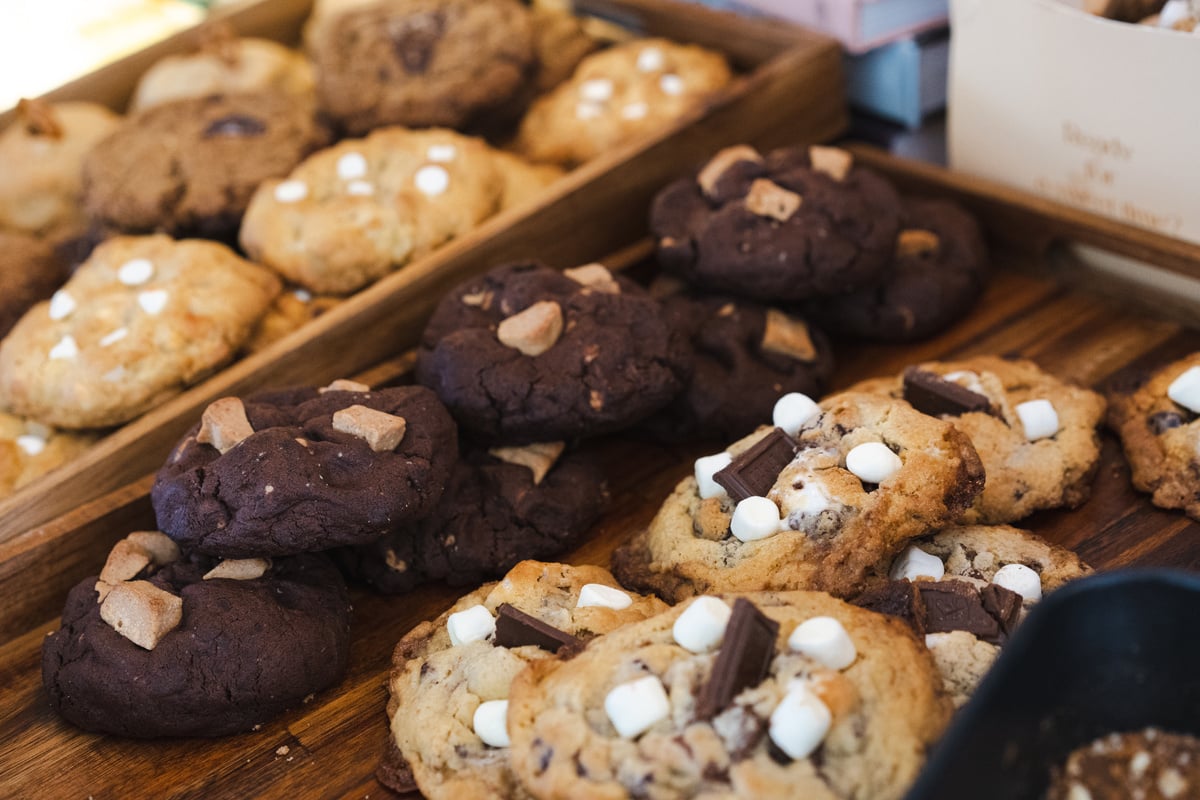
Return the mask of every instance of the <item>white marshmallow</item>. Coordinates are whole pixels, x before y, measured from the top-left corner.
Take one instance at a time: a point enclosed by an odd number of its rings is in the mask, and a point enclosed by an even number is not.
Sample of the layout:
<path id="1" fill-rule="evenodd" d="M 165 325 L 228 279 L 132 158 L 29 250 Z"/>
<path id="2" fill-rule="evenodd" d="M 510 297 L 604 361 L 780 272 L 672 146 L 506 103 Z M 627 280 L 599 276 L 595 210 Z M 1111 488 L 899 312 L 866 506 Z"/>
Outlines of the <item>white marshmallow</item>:
<path id="1" fill-rule="evenodd" d="M 658 722 L 668 717 L 670 710 L 669 698 L 661 681 L 657 676 L 651 675 L 616 686 L 606 696 L 604 705 L 606 713 L 619 735 L 625 738 L 635 738 Z"/>
<path id="2" fill-rule="evenodd" d="M 1188 0 L 1168 0 L 1161 10 L 1159 17 L 1158 26 L 1161 28 L 1173 29 L 1176 24 L 1190 19 L 1192 12 L 1191 6 Z"/>
<path id="3" fill-rule="evenodd" d="M 19 448 L 29 456 L 37 456 L 46 448 L 46 440 L 40 436 L 29 434 L 24 434 L 16 438 L 16 443 Z"/>
<path id="4" fill-rule="evenodd" d="M 577 603 L 576 608 L 591 607 L 603 607 L 618 610 L 628 608 L 633 602 L 629 595 L 615 588 L 600 584 L 590 583 L 582 587 Z"/>
<path id="5" fill-rule="evenodd" d="M 493 700 L 481 703 L 474 712 L 473 719 L 473 728 L 475 733 L 488 746 L 500 748 L 511 746 L 507 728 L 508 700 Z"/>
<path id="6" fill-rule="evenodd" d="M 696 460 L 694 466 L 694 473 L 701 499 L 706 499 L 723 496 L 727 491 L 713 480 L 713 476 L 732 462 L 732 456 L 727 451 L 713 455 L 702 457 Z"/>
<path id="7" fill-rule="evenodd" d="M 414 182 L 418 190 L 428 196 L 436 196 L 442 194 L 448 189 L 450 180 L 449 174 L 444 168 L 434 165 L 427 165 L 418 170 L 414 177 Z"/>
<path id="8" fill-rule="evenodd" d="M 797 518 L 816 516 L 833 506 L 833 501 L 825 487 L 815 479 L 807 480 L 801 489 L 791 491 L 786 494 L 785 507 L 789 509 L 789 517 L 795 516 Z"/>
<path id="9" fill-rule="evenodd" d="M 49 352 L 49 359 L 53 360 L 60 359 L 74 359 L 78 354 L 78 348 L 75 339 L 69 335 L 64 335 L 57 344 L 53 346 Z"/>
<path id="10" fill-rule="evenodd" d="M 76 308 L 76 304 L 73 298 L 64 290 L 59 290 L 55 292 L 50 301 L 48 312 L 49 316 L 52 320 L 60 320 L 70 315 Z"/>
<path id="11" fill-rule="evenodd" d="M 338 160 L 336 166 L 338 177 L 344 180 L 350 180 L 360 178 L 366 175 L 368 166 L 366 158 L 361 153 L 355 152 L 350 152 L 341 156 Z"/>
<path id="12" fill-rule="evenodd" d="M 153 277 L 154 269 L 152 262 L 143 258 L 129 260 L 117 270 L 118 279 L 121 283 L 128 286 L 136 286 L 144 284 Z"/>
<path id="13" fill-rule="evenodd" d="M 928 578 L 935 581 L 941 580 L 945 573 L 945 565 L 941 559 L 922 550 L 914 545 L 909 545 L 893 562 L 889 575 L 890 580 L 904 580 L 915 581 L 919 578 Z"/>
<path id="14" fill-rule="evenodd" d="M 156 315 L 160 313 L 166 305 L 168 298 L 168 291 L 159 289 L 140 292 L 137 299 L 140 307 L 147 313 L 152 315 Z"/>
<path id="15" fill-rule="evenodd" d="M 303 181 L 297 180 L 288 180 L 282 182 L 275 187 L 274 196 L 277 201 L 283 203 L 291 203 L 300 201 L 304 199 L 308 196 L 308 187 Z"/>
<path id="16" fill-rule="evenodd" d="M 788 639 L 789 648 L 817 661 L 830 669 L 841 670 L 853 664 L 857 657 L 856 647 L 842 624 L 834 617 L 822 616 L 809 619 L 797 626 Z"/>
<path id="17" fill-rule="evenodd" d="M 705 595 L 695 598 L 674 622 L 672 630 L 673 637 L 678 644 L 693 653 L 704 653 L 716 646 L 722 639 L 731 614 L 731 607 L 719 598 Z"/>
<path id="18" fill-rule="evenodd" d="M 972 371 L 963 370 L 961 371 L 955 371 L 942 376 L 944 380 L 956 383 L 961 386 L 975 392 L 987 396 L 984 390 L 978 374 Z"/>
<path id="19" fill-rule="evenodd" d="M 1171 400 L 1195 413 L 1200 413 L 1200 366 L 1193 366 L 1184 372 L 1172 382 L 1168 389 L 1167 394 Z"/>
<path id="20" fill-rule="evenodd" d="M 793 683 L 784 698 L 771 714 L 769 725 L 769 737 L 785 753 L 793 759 L 799 760 L 808 757 L 821 743 L 832 725 L 832 715 L 828 707 L 804 683 Z"/>
<path id="21" fill-rule="evenodd" d="M 580 86 L 580 96 L 585 100 L 594 103 L 603 103 L 609 100 L 613 96 L 614 86 L 611 80 L 601 78 L 584 81 Z"/>
<path id="22" fill-rule="evenodd" d="M 865 483 L 881 484 L 902 468 L 903 463 L 899 456 L 884 444 L 879 442 L 866 442 L 851 449 L 846 458 L 846 468 Z"/>
<path id="23" fill-rule="evenodd" d="M 114 330 L 100 339 L 99 344 L 103 347 L 107 347 L 125 338 L 128 334 L 128 328 L 122 327 Z"/>
<path id="24" fill-rule="evenodd" d="M 375 191 L 374 187 L 370 182 L 363 180 L 352 180 L 346 186 L 346 191 L 348 195 L 355 196 L 369 196 L 373 195 Z"/>
<path id="25" fill-rule="evenodd" d="M 648 105 L 643 102 L 634 102 L 626 105 L 622 107 L 620 114 L 622 118 L 630 120 L 638 120 L 646 117 L 648 113 Z"/>
<path id="26" fill-rule="evenodd" d="M 495 619 L 484 605 L 476 605 L 462 611 L 451 614 L 447 621 L 447 629 L 452 646 L 459 646 L 488 638 L 495 632 Z"/>
<path id="27" fill-rule="evenodd" d="M 591 102 L 581 102 L 576 104 L 575 113 L 576 117 L 581 120 L 586 120 L 598 118 L 603 114 L 603 109 L 601 106 Z"/>
<path id="28" fill-rule="evenodd" d="M 683 93 L 685 88 L 684 80 L 680 76 L 673 74 L 666 74 L 661 77 L 659 82 L 661 91 L 668 95 L 677 96 Z"/>
<path id="29" fill-rule="evenodd" d="M 781 522 L 778 508 L 772 500 L 759 496 L 753 496 L 740 501 L 735 508 L 732 518 L 730 528 L 734 536 L 744 542 L 759 540 L 775 535 L 781 530 Z"/>
<path id="30" fill-rule="evenodd" d="M 1060 425 L 1057 413 L 1050 401 L 1043 399 L 1039 399 L 1018 404 L 1015 409 L 1024 429 L 1025 436 L 1028 441 L 1034 441 L 1055 435 L 1059 429 Z"/>
<path id="31" fill-rule="evenodd" d="M 665 63 L 665 59 L 662 50 L 656 47 L 646 47 L 639 52 L 636 63 L 637 69 L 642 72 L 651 72 L 663 69 Z"/>
<path id="32" fill-rule="evenodd" d="M 457 152 L 456 147 L 451 144 L 439 144 L 430 146 L 427 151 L 427 159 L 432 162 L 439 163 L 444 163 L 452 161 L 456 158 Z"/>
<path id="33" fill-rule="evenodd" d="M 806 395 L 796 392 L 783 395 L 777 401 L 773 410 L 773 421 L 775 426 L 781 428 L 790 436 L 796 436 L 805 424 L 817 417 L 820 413 L 820 406 Z"/>
<path id="34" fill-rule="evenodd" d="M 312 301 L 313 297 L 312 293 L 302 288 L 297 288 L 292 291 L 294 297 L 302 302 L 307 303 Z"/>
<path id="35" fill-rule="evenodd" d="M 1036 571 L 1022 564 L 1009 564 L 1002 567 L 994 574 L 992 582 L 1018 594 L 1025 600 L 1035 602 L 1042 598 L 1042 584 L 1040 576 Z"/>

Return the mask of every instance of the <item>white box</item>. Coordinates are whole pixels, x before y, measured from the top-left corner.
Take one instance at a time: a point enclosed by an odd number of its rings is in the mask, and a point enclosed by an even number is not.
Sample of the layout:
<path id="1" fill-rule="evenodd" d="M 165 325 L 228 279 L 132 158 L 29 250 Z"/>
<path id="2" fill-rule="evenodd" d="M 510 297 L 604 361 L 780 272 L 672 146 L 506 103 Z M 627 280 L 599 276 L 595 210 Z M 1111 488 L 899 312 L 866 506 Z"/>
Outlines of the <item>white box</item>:
<path id="1" fill-rule="evenodd" d="M 952 35 L 949 102 L 949 154 L 953 169 L 1007 183 L 1069 204 L 1200 244 L 1200 99 L 1195 82 L 1200 73 L 1200 36 L 1117 22 L 1089 15 L 1057 0 L 952 0 Z"/>

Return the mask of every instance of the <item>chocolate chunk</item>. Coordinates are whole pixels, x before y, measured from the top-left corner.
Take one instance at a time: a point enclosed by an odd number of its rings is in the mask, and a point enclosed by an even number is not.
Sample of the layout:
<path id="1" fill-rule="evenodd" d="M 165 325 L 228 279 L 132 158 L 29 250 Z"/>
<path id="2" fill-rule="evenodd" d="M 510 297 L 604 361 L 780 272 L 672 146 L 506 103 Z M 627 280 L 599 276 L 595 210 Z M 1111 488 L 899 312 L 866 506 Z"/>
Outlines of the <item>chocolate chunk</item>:
<path id="1" fill-rule="evenodd" d="M 445 27 L 445 15 L 441 12 L 425 12 L 411 15 L 401 21 L 391 36 L 395 53 L 409 74 L 423 74 L 427 69 L 434 53 L 435 46 L 442 37 Z"/>
<path id="2" fill-rule="evenodd" d="M 577 650 L 583 647 L 583 642 L 578 638 L 551 626 L 534 617 L 519 610 L 509 604 L 502 604 L 497 611 L 495 645 L 511 648 L 528 645 L 534 645 L 553 653 L 559 652 L 560 649 Z"/>
<path id="3" fill-rule="evenodd" d="M 914 367 L 910 367 L 905 370 L 903 378 L 903 398 L 917 410 L 931 416 L 951 415 L 956 416 L 970 412 L 978 412 L 991 413 L 991 404 L 987 397 L 950 381 L 945 380 L 934 373 Z"/>
<path id="4" fill-rule="evenodd" d="M 765 496 L 772 487 L 782 470 L 792 461 L 799 445 L 780 428 L 776 428 L 752 447 L 737 457 L 726 467 L 714 475 L 714 481 L 724 488 L 735 502 L 754 496 Z"/>
<path id="5" fill-rule="evenodd" d="M 1000 629 L 997 619 L 986 611 L 976 586 L 964 581 L 945 580 L 934 582 L 921 581 L 917 585 L 927 608 L 926 627 L 929 633 L 965 631 L 991 643 L 1000 643 Z"/>
<path id="6" fill-rule="evenodd" d="M 1171 411 L 1161 411 L 1151 415 L 1148 419 L 1148 424 L 1155 435 L 1160 435 L 1169 430 L 1180 427 L 1185 424 L 1184 418 L 1178 413 Z"/>
<path id="7" fill-rule="evenodd" d="M 204 138 L 213 138 L 218 136 L 229 137 L 246 137 L 262 135 L 266 130 L 266 124 L 260 119 L 242 114 L 231 114 L 215 120 L 208 125 L 203 134 Z"/>
<path id="8" fill-rule="evenodd" d="M 1000 627 L 1002 640 L 1006 640 L 1017 626 L 1019 619 L 1023 600 L 1021 595 L 995 583 L 989 585 L 980 591 L 980 596 L 983 607 L 992 617 L 996 619 Z"/>
<path id="9" fill-rule="evenodd" d="M 767 675 L 774 655 L 779 623 L 767 617 L 750 601 L 740 598 L 735 601 L 720 650 L 714 662 L 709 679 L 699 691 L 696 701 L 696 717 L 700 720 L 709 720 L 727 706 L 740 692 L 761 682 Z"/>
<path id="10" fill-rule="evenodd" d="M 926 630 L 926 605 L 917 585 L 907 580 L 898 580 L 885 583 L 868 589 L 852 600 L 853 604 L 874 612 L 898 618 L 909 626 L 917 636 L 924 637 Z"/>

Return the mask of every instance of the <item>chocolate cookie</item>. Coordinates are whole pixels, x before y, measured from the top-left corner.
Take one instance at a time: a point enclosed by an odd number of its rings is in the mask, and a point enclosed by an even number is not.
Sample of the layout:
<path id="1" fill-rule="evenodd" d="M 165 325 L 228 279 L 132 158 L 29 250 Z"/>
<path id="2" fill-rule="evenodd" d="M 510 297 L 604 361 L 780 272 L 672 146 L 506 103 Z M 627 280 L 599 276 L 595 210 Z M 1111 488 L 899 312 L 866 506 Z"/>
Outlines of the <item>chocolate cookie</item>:
<path id="1" fill-rule="evenodd" d="M 417 371 L 418 382 L 434 389 L 464 429 L 490 442 L 523 443 L 589 436 L 629 427 L 668 403 L 681 387 L 689 369 L 685 343 L 663 320 L 658 303 L 630 281 L 614 277 L 601 265 L 589 265 L 561 273 L 533 262 L 502 266 L 450 292 L 439 305 L 422 336 Z"/>
<path id="2" fill-rule="evenodd" d="M 464 128 L 506 104 L 530 77 L 534 63 L 533 34 L 529 11 L 515 0 L 381 0 L 329 17 L 311 31 L 310 47 L 317 73 L 317 89 L 322 108 L 351 135 L 362 135 L 374 128 L 387 125 Z"/>
<path id="3" fill-rule="evenodd" d="M 260 393 L 244 399 L 224 398 L 211 404 L 158 473 L 151 495 L 160 528 L 175 540 L 198 552 L 225 557 L 287 555 L 367 542 L 433 511 L 457 457 L 456 434 L 452 420 L 433 394 L 420 386 L 374 390 L 343 380 L 324 389 L 300 388 Z"/>
<path id="4" fill-rule="evenodd" d="M 310 153 L 328 142 L 328 132 L 316 122 L 312 104 L 281 93 L 216 95 L 186 99 L 155 106 L 133 116 L 89 153 L 83 171 L 85 209 L 94 222 L 110 231 L 135 233 L 164 232 L 177 236 L 199 236 L 233 242 L 253 191 L 266 179 L 284 176 Z"/>
<path id="5" fill-rule="evenodd" d="M 1133 797 L 1142 800 L 1183 800 L 1200 796 L 1200 738 L 1182 733 L 1174 733 L 1153 728 L 1138 731 L 1108 734 L 1072 751 L 1063 765 L 1053 770 L 1050 784 L 1045 796 L 1046 800 L 1126 800 Z"/>
<path id="6" fill-rule="evenodd" d="M 826 336 L 800 319 L 775 308 L 727 296 L 685 292 L 662 299 L 665 319 L 692 344 L 693 366 L 690 381 L 669 405 L 645 422 L 649 433 L 668 441 L 717 438 L 725 440 L 741 438 L 769 418 L 776 401 L 784 394 L 796 392 L 815 397 L 824 394 L 833 368 L 833 355 Z"/>
<path id="7" fill-rule="evenodd" d="M 985 288 L 987 273 L 987 254 L 982 235 L 974 219 L 955 204 L 946 201 L 905 198 L 900 232 L 896 240 L 893 259 L 880 284 L 847 294 L 811 301 L 804 306 L 807 314 L 832 333 L 865 339 L 889 342 L 920 340 L 936 334 L 967 314 Z"/>
<path id="8" fill-rule="evenodd" d="M 847 293 L 878 283 L 885 275 L 900 227 L 900 202 L 894 190 L 885 179 L 870 170 L 854 165 L 852 155 L 836 148 L 814 147 L 776 150 L 765 157 L 744 145 L 721 150 L 694 178 L 680 179 L 660 192 L 653 203 L 650 226 L 658 241 L 658 258 L 663 267 L 700 287 L 773 303 L 805 300 L 811 297 Z"/>
<path id="9" fill-rule="evenodd" d="M 362 579 L 381 592 L 404 593 L 427 580 L 443 580 L 452 586 L 467 585 L 498 576 L 524 559 L 556 557 L 575 547 L 607 506 L 609 495 L 602 470 L 589 456 L 575 453 L 562 455 L 563 442 L 473 452 L 456 464 L 439 505 L 429 517 L 368 544 L 339 551 L 338 560 L 351 576 Z"/>
<path id="10" fill-rule="evenodd" d="M 60 628 L 45 638 L 42 651 L 43 682 L 53 708 L 66 720 L 84 729 L 137 738 L 216 736 L 248 731 L 339 680 L 348 662 L 350 603 L 338 572 L 321 556 L 305 555 L 276 560 L 219 561 L 196 556 L 181 558 L 173 543 L 160 533 L 134 533 L 113 549 L 102 573 L 83 580 L 69 592 Z"/>
<path id="11" fill-rule="evenodd" d="M 39 301 L 49 298 L 53 293 L 67 278 L 67 271 L 50 246 L 31 236 L 0 231 L 0 339 L 6 336 L 28 309 Z"/>

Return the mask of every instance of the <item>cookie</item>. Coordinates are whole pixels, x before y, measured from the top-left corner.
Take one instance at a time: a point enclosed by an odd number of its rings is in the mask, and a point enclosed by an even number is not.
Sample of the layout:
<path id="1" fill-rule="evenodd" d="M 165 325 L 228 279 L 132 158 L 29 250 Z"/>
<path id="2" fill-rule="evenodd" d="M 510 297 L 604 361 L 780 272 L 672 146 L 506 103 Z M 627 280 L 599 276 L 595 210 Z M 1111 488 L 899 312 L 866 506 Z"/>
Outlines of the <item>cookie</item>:
<path id="1" fill-rule="evenodd" d="M 906 399 L 919 411 L 935 414 L 968 436 L 982 460 L 987 476 L 986 488 L 960 521 L 967 524 L 998 524 L 1016 521 L 1042 509 L 1080 507 L 1090 496 L 1092 479 L 1099 464 L 1100 444 L 1097 429 L 1105 414 L 1105 398 L 1094 392 L 1062 381 L 1043 371 L 1032 361 L 983 355 L 956 362 L 929 362 L 910 367 L 902 376 L 864 381 L 851 389 Z"/>
<path id="2" fill-rule="evenodd" d="M 1108 393 L 1109 406 L 1107 423 L 1120 437 L 1131 472 L 1131 480 L 1137 490 L 1150 494 L 1153 504 L 1162 508 L 1183 510 L 1190 517 L 1200 520 L 1200 421 L 1200 353 L 1195 353 L 1159 369 L 1136 386 L 1117 387 Z"/>
<path id="3" fill-rule="evenodd" d="M 856 593 L 877 561 L 901 548 L 905 542 L 956 520 L 983 487 L 983 468 L 968 439 L 949 424 L 914 411 L 903 402 L 861 393 L 842 393 L 826 399 L 818 406 L 801 397 L 807 409 L 789 417 L 786 409 L 795 394 L 776 406 L 776 427 L 765 426 L 721 453 L 696 460 L 695 474 L 681 481 L 649 526 L 613 554 L 613 571 L 624 584 L 642 591 L 653 591 L 672 602 L 708 592 L 790 589 L 820 589 L 844 597 Z"/>
<path id="4" fill-rule="evenodd" d="M 199 423 L 181 440 L 158 473 L 151 497 L 160 529 L 189 550 L 227 558 L 285 555 L 367 542 L 430 513 L 436 506 L 458 454 L 453 420 L 429 390 L 410 386 L 375 390 L 343 380 L 323 389 L 306 387 L 264 392 L 245 398 L 223 398 L 209 405 Z"/>
<path id="5" fill-rule="evenodd" d="M 609 797 L 901 798 L 920 770 L 927 751 L 945 726 L 950 711 L 929 656 L 902 624 L 812 591 L 698 598 L 645 621 L 632 623 L 592 641 L 573 659 L 542 659 L 530 665 L 513 680 L 507 714 L 512 764 L 523 786 L 536 798 Z"/>
<path id="6" fill-rule="evenodd" d="M 600 42 L 588 33 L 581 19 L 570 12 L 568 8 L 549 7 L 535 3 L 530 9 L 535 59 L 536 63 L 534 76 L 528 87 L 535 95 L 544 94 L 571 78 L 581 61 L 599 48 Z"/>
<path id="7" fill-rule="evenodd" d="M 81 204 L 82 166 L 86 154 L 120 125 L 120 116 L 95 103 L 71 102 L 49 104 L 38 101 L 22 100 L 18 107 L 17 120 L 0 133 L 0 228 L 56 239 L 77 234 L 87 227 L 87 221 Z"/>
<path id="8" fill-rule="evenodd" d="M 68 722 L 87 730 L 137 738 L 220 736 L 253 729 L 340 679 L 348 662 L 350 603 L 340 576 L 324 557 L 307 555 L 275 560 L 219 561 L 196 556 L 182 557 L 169 539 L 157 532 L 133 533 L 114 548 L 101 574 L 83 580 L 69 592 L 60 628 L 43 639 L 41 676 L 52 708 Z"/>
<path id="9" fill-rule="evenodd" d="M 513 98 L 529 78 L 534 64 L 533 33 L 529 11 L 516 0 L 382 0 L 351 8 L 330 17 L 313 30 L 309 48 L 316 67 L 318 96 L 322 107 L 350 135 L 360 136 L 380 126 L 468 128 Z"/>
<path id="10" fill-rule="evenodd" d="M 96 440 L 94 436 L 56 431 L 36 422 L 0 412 L 0 498 L 7 497 L 34 480 L 75 459 L 84 453 Z"/>
<path id="11" fill-rule="evenodd" d="M 24 234 L 0 231 L 0 339 L 5 337 L 25 312 L 38 301 L 49 298 L 53 293 L 67 278 L 67 271 L 52 247 L 38 239 Z"/>
<path id="12" fill-rule="evenodd" d="M 541 195 L 544 190 L 565 174 L 561 168 L 546 164 L 532 164 L 517 156 L 501 151 L 495 151 L 493 158 L 494 164 L 500 174 L 504 186 L 500 204 L 500 211 L 525 204 Z"/>
<path id="13" fill-rule="evenodd" d="M 591 436 L 628 427 L 665 405 L 682 387 L 688 366 L 685 345 L 663 320 L 657 302 L 630 281 L 614 277 L 601 265 L 589 265 L 561 273 L 532 262 L 500 266 L 450 292 L 440 303 L 422 336 L 417 367 L 417 381 L 435 390 L 464 430 L 486 441 L 513 444 Z"/>
<path id="14" fill-rule="evenodd" d="M 900 232 L 896 240 L 893 258 L 880 283 L 852 293 L 814 300 L 805 305 L 805 311 L 819 324 L 834 334 L 884 342 L 921 340 L 935 335 L 966 315 L 985 289 L 987 274 L 987 252 L 979 226 L 969 214 L 949 201 L 905 198 Z"/>
<path id="15" fill-rule="evenodd" d="M 584 57 L 570 79 L 533 103 L 521 124 L 513 147 L 531 159 L 571 166 L 583 163 L 650 133 L 658 132 L 692 112 L 733 79 L 724 55 L 693 45 L 682 45 L 663 39 L 639 39 Z"/>
<path id="16" fill-rule="evenodd" d="M 1044 594 L 1092 571 L 1075 553 L 1050 543 L 1029 532 L 1006 526 L 968 526 L 949 528 L 912 543 L 897 556 L 881 561 L 869 588 L 853 602 L 861 606 L 902 618 L 926 641 L 956 707 L 965 704 L 1018 624 Z"/>
<path id="17" fill-rule="evenodd" d="M 241 350 L 246 354 L 255 353 L 264 349 L 299 329 L 342 302 L 340 298 L 325 296 L 314 296 L 305 289 L 296 288 L 280 292 Z"/>
<path id="18" fill-rule="evenodd" d="M 657 240 L 658 260 L 665 270 L 679 275 L 695 286 L 771 303 L 799 301 L 814 297 L 848 293 L 878 283 L 886 274 L 900 227 L 900 201 L 889 183 L 871 170 L 855 165 L 851 154 L 835 148 L 820 147 L 779 149 L 765 156 L 744 145 L 721 150 L 695 176 L 674 182 L 660 192 L 652 205 L 650 227 Z"/>
<path id="19" fill-rule="evenodd" d="M 392 738 L 405 768 L 391 770 L 387 786 L 397 792 L 421 791 L 426 798 L 495 797 L 525 797 L 509 766 L 508 749 L 495 734 L 504 734 L 503 709 L 510 682 L 525 665 L 552 657 L 554 640 L 532 643 L 537 627 L 550 626 L 550 634 L 560 639 L 585 641 L 625 624 L 645 619 L 666 610 L 661 601 L 620 591 L 611 575 L 601 568 L 525 561 L 515 566 L 501 582 L 488 584 L 459 600 L 452 608 L 436 620 L 419 624 L 395 647 L 388 708 Z M 524 614 L 533 618 L 533 628 L 528 627 Z M 479 628 L 463 623 L 477 621 Z"/>
<path id="20" fill-rule="evenodd" d="M 556 557 L 576 547 L 606 508 L 610 497 L 602 470 L 589 455 L 577 453 L 562 454 L 563 442 L 472 452 L 455 466 L 439 505 L 429 517 L 363 546 L 338 552 L 338 560 L 347 573 L 386 593 L 401 593 L 429 580 L 442 580 L 453 586 L 472 584 L 499 576 L 522 560 Z"/>
<path id="21" fill-rule="evenodd" d="M 175 241 L 164 235 L 137 237 L 118 237 L 101 244 L 50 301 L 35 304 L 0 344 L 0 391 L 10 412 L 55 426 L 74 429 L 107 427 L 129 421 L 210 374 L 235 354 L 280 290 L 279 280 L 267 270 L 240 258 L 221 244 L 196 240 Z"/>
<path id="22" fill-rule="evenodd" d="M 1099 738 L 1072 751 L 1062 766 L 1053 769 L 1050 783 L 1045 796 L 1046 800 L 1125 800 L 1130 797 L 1145 800 L 1182 800 L 1200 795 L 1200 738 L 1182 733 L 1173 733 L 1151 727 L 1143 730 L 1111 734 Z"/>
<path id="23" fill-rule="evenodd" d="M 470 229 L 499 209 L 506 186 L 490 150 L 483 141 L 440 129 L 417 131 L 389 127 L 360 140 L 345 140 L 308 158 L 283 179 L 262 182 L 250 203 L 240 234 L 240 243 L 249 256 L 316 294 L 344 295 L 356 291 Z"/>
<path id="24" fill-rule="evenodd" d="M 714 439 L 731 440 L 747 435 L 771 415 L 775 402 L 784 394 L 796 392 L 815 397 L 824 394 L 834 365 L 832 351 L 825 336 L 800 318 L 778 309 L 725 295 L 684 292 L 662 298 L 664 317 L 691 343 L 693 358 L 692 376 L 682 392 L 667 407 L 648 420 L 645 427 L 654 437 L 670 441 Z"/>
<path id="25" fill-rule="evenodd" d="M 85 208 L 94 222 L 106 230 L 130 233 L 164 232 L 177 236 L 200 236 L 234 242 L 240 223 L 254 190 L 265 180 L 284 176 L 307 155 L 328 142 L 328 132 L 316 121 L 312 105 L 293 96 L 275 93 L 216 95 L 184 99 L 150 108 L 127 119 L 119 129 L 96 145 L 85 160 L 83 176 Z"/>

